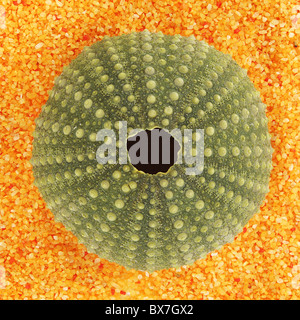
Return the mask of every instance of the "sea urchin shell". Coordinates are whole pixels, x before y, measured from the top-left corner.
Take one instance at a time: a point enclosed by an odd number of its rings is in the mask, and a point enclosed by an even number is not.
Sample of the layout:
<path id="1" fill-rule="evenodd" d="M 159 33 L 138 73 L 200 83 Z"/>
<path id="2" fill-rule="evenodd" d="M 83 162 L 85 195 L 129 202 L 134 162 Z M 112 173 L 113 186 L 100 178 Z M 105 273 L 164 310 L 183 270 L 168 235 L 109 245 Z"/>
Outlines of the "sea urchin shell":
<path id="1" fill-rule="evenodd" d="M 174 36 L 145 31 L 112 37 L 106 37 L 83 50 L 56 79 L 54 87 L 36 122 L 33 147 L 32 163 L 35 183 L 56 219 L 72 231 L 87 248 L 101 257 L 129 268 L 152 271 L 189 264 L 231 241 L 259 208 L 268 190 L 272 153 L 265 109 L 259 94 L 243 69 L 230 56 L 192 37 Z M 129 133 L 132 128 L 148 129 L 159 128 L 171 130 L 176 129 L 204 129 L 204 168 L 200 175 L 187 175 L 183 164 L 174 163 L 168 171 L 151 174 L 138 170 L 129 162 L 124 164 L 114 163 L 100 164 L 95 157 L 100 143 L 96 139 L 99 129 L 117 129 L 120 121 L 127 121 Z M 193 141 L 197 141 L 197 135 L 193 134 Z"/>

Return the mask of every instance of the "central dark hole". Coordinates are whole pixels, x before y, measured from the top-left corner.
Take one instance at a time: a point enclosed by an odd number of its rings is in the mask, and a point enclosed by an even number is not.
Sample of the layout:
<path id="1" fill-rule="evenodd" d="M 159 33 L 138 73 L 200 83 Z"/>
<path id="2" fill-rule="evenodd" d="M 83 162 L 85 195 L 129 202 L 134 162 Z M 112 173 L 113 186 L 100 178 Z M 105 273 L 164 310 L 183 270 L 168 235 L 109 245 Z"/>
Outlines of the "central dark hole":
<path id="1" fill-rule="evenodd" d="M 181 147 L 171 134 L 160 128 L 153 128 L 155 129 L 141 131 L 132 137 L 127 138 L 127 148 L 129 155 L 130 161 L 135 168 L 146 173 L 153 174 L 160 172 L 167 172 L 170 167 L 177 161 L 178 153 Z"/>

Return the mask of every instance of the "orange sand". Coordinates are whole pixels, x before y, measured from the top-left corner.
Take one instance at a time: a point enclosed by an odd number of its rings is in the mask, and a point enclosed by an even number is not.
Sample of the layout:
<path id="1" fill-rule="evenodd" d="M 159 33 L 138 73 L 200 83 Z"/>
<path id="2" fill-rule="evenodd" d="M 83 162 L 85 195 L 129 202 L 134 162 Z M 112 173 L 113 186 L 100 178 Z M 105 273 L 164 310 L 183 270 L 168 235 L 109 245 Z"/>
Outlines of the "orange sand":
<path id="1" fill-rule="evenodd" d="M 300 148 L 299 137 L 300 77 L 299 44 L 300 26 L 300 8 L 296 0 L 236 1 L 160 1 L 24 0 L 3 0 L 0 6 L 0 222 L 0 299 L 221 299 L 300 299 L 300 281 L 299 182 L 300 178 L 299 159 Z M 270 191 L 259 213 L 254 216 L 232 243 L 198 261 L 191 266 L 154 272 L 127 271 L 122 267 L 86 252 L 86 248 L 77 242 L 76 238 L 60 224 L 55 222 L 33 182 L 32 168 L 28 161 L 31 157 L 34 122 L 47 98 L 47 92 L 52 88 L 54 78 L 61 73 L 62 67 L 70 62 L 84 47 L 102 39 L 104 35 L 117 35 L 145 29 L 169 34 L 194 35 L 199 40 L 203 39 L 225 53 L 229 53 L 248 73 L 266 104 L 274 151 Z"/>

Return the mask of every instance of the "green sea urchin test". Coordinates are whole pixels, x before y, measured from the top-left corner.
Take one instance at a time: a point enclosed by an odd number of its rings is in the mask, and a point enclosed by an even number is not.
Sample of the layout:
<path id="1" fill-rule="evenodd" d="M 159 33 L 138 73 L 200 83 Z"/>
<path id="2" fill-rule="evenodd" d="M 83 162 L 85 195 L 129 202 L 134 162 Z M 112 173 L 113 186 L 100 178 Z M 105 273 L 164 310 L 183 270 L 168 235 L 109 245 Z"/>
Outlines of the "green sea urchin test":
<path id="1" fill-rule="evenodd" d="M 144 31 L 113 37 L 107 37 L 84 49 L 56 79 L 54 87 L 36 122 L 34 136 L 32 162 L 35 183 L 56 219 L 73 232 L 89 251 L 97 254 L 101 257 L 129 268 L 151 271 L 190 264 L 232 240 L 260 207 L 268 190 L 272 153 L 265 109 L 259 94 L 243 69 L 228 55 L 193 37 L 174 36 Z M 127 162 L 113 161 L 103 164 L 97 161 L 97 151 L 103 142 L 99 140 L 98 132 L 102 129 L 119 132 L 121 123 L 126 123 L 127 138 L 131 137 L 134 128 L 150 132 L 157 127 L 166 131 L 192 129 L 192 142 L 196 143 L 199 138 L 196 129 L 202 129 L 204 134 L 203 166 L 200 174 L 187 174 L 185 169 L 194 165 L 175 160 L 165 171 L 144 171 L 131 163 L 127 153 Z M 116 135 L 116 141 L 107 137 L 106 146 L 116 146 L 112 159 L 119 159 L 120 151 L 124 144 Z M 178 141 L 181 149 L 186 137 L 182 136 L 182 141 Z M 181 150 L 178 155 L 185 153 Z"/>

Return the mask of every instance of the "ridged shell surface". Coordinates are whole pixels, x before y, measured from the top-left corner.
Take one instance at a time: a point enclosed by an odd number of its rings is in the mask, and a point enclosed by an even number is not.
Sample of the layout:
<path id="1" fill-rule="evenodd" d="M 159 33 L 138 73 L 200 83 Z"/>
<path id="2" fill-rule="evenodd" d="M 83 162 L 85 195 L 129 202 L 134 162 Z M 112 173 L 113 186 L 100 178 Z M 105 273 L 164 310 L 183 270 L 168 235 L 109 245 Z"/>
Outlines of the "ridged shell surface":
<path id="1" fill-rule="evenodd" d="M 244 70 L 231 57 L 192 37 L 174 36 L 145 31 L 112 37 L 106 37 L 83 50 L 57 78 L 48 99 L 36 121 L 33 146 L 32 165 L 36 185 L 56 220 L 73 232 L 89 251 L 97 254 L 103 258 L 129 268 L 151 271 L 191 264 L 232 240 L 260 207 L 267 193 L 271 168 L 272 151 L 265 108 L 257 91 Z M 118 130 L 120 121 L 127 121 L 128 134 L 132 128 L 151 129 L 157 127 L 167 129 L 204 129 L 204 171 L 198 175 L 186 175 L 186 165 L 176 163 L 165 173 L 149 174 L 136 170 L 131 163 L 100 164 L 95 157 L 100 143 L 96 138 L 99 130 L 104 128 Z M 197 134 L 193 134 L 193 143 L 197 143 Z"/>

